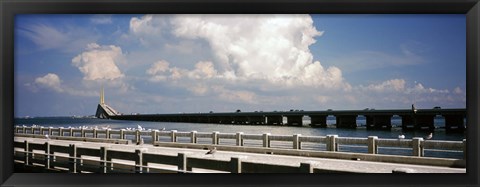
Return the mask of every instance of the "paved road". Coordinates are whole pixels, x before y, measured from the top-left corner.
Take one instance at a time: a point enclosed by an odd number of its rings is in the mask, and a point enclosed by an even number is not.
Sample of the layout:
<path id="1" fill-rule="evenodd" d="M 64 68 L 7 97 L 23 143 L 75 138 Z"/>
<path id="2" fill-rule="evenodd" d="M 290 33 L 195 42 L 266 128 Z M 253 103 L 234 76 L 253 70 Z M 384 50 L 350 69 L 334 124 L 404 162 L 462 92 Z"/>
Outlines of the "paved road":
<path id="1" fill-rule="evenodd" d="M 102 146 L 108 147 L 112 150 L 127 150 L 132 152 L 136 149 L 143 149 L 148 153 L 158 153 L 164 155 L 170 155 L 175 156 L 179 153 L 184 153 L 189 157 L 208 159 L 222 160 L 229 161 L 231 157 L 238 157 L 243 161 L 259 163 L 274 164 L 278 164 L 298 167 L 302 163 L 310 163 L 315 168 L 338 171 L 342 171 L 364 173 L 392 173 L 393 170 L 398 169 L 405 169 L 411 172 L 422 173 L 466 173 L 466 168 L 453 168 L 433 166 L 429 166 L 376 162 L 350 160 L 330 159 L 306 157 L 279 155 L 262 154 L 238 152 L 222 151 L 218 151 L 213 155 L 204 155 L 208 150 L 161 147 L 157 147 L 147 144 L 139 146 L 140 145 L 124 145 L 100 143 L 83 142 L 59 140 L 49 140 L 50 144 L 63 145 L 75 144 L 80 147 L 98 148 Z M 14 140 L 20 142 L 26 140 L 30 142 L 43 143 L 47 140 L 45 139 L 30 138 L 20 137 L 15 137 Z M 194 168 L 193 172 L 213 172 L 215 171 L 196 169 Z M 177 169 L 173 166 L 164 166 L 170 169 Z"/>

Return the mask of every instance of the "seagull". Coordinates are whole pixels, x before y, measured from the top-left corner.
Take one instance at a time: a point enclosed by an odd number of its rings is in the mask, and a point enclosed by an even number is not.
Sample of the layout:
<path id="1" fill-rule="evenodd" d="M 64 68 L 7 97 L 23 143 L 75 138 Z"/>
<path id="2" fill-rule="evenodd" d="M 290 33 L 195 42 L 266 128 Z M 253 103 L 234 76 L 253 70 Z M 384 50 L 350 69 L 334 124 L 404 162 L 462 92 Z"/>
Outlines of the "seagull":
<path id="1" fill-rule="evenodd" d="M 164 126 L 161 130 L 161 131 L 165 131 L 166 130 Z"/>
<path id="2" fill-rule="evenodd" d="M 405 139 L 405 135 L 401 134 L 399 136 L 398 134 L 398 139 Z"/>
<path id="3" fill-rule="evenodd" d="M 209 151 L 204 155 L 212 154 L 212 156 L 215 152 L 216 154 L 216 147 L 213 147 L 213 149 L 209 149 Z"/>
<path id="4" fill-rule="evenodd" d="M 433 135 L 432 131 L 428 136 L 425 137 L 426 140 L 432 139 Z"/>
<path id="5" fill-rule="evenodd" d="M 142 127 L 139 125 L 137 125 L 137 129 L 140 130 L 142 130 Z"/>
<path id="6" fill-rule="evenodd" d="M 50 140 L 50 138 L 48 134 L 46 134 L 45 137 L 47 140 Z"/>

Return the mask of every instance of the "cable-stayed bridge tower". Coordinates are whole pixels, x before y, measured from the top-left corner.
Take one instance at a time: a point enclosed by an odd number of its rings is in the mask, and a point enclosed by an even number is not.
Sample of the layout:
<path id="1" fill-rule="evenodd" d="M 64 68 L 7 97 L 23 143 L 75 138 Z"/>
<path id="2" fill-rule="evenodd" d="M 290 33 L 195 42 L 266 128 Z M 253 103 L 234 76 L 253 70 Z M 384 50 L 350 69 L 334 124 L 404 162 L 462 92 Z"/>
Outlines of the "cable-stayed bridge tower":
<path id="1" fill-rule="evenodd" d="M 111 107 L 106 104 L 105 105 L 104 89 L 102 85 L 102 88 L 100 92 L 100 101 L 97 107 L 96 115 L 95 115 L 97 118 L 106 119 L 110 118 L 111 116 L 115 116 L 120 114 Z"/>

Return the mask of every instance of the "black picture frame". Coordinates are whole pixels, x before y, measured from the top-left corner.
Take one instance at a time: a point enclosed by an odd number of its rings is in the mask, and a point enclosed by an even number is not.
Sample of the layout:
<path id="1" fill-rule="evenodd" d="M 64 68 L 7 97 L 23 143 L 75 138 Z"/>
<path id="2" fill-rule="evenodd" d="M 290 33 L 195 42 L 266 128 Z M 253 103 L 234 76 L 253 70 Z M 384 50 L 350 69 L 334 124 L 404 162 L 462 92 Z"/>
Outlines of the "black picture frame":
<path id="1" fill-rule="evenodd" d="M 0 90 L 0 117 L 1 121 L 0 130 L 0 183 L 4 186 L 405 186 L 479 186 L 479 161 L 479 127 L 479 99 L 480 61 L 479 57 L 480 31 L 480 5 L 479 0 L 330 0 L 115 0 L 0 0 L 1 26 L 0 32 L 1 38 Z M 467 132 L 467 174 L 330 174 L 195 174 L 95 174 L 24 173 L 13 173 L 13 103 L 15 94 L 13 89 L 14 73 L 14 20 L 16 14 L 117 14 L 157 13 L 231 13 L 240 14 L 263 13 L 279 13 L 283 14 L 298 13 L 383 14 L 408 14 L 412 13 L 429 14 L 465 14 L 467 25 L 467 68 L 466 72 L 467 80 L 467 120 L 469 125 Z"/>

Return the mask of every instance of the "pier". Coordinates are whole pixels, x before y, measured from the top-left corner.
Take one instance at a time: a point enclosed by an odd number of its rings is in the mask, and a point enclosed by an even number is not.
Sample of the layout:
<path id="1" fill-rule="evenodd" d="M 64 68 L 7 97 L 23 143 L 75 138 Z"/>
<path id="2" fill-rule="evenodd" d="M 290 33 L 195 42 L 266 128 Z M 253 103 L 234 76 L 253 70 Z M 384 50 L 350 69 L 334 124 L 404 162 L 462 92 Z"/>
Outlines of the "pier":
<path id="1" fill-rule="evenodd" d="M 362 138 L 340 137 L 336 135 L 320 136 L 303 136 L 299 134 L 289 135 L 256 134 L 208 132 L 186 132 L 153 130 L 149 131 L 140 130 L 86 129 L 29 127 L 16 126 L 15 131 L 15 159 L 18 167 L 32 169 L 37 168 L 67 172 L 134 172 L 138 173 L 157 172 L 177 173 L 200 172 L 230 172 L 234 173 L 265 172 L 269 173 L 284 172 L 305 172 L 309 173 L 336 172 L 372 173 L 377 172 L 385 173 L 400 172 L 456 172 L 465 173 L 465 157 L 457 159 L 426 157 L 424 151 L 443 151 L 466 152 L 466 140 L 460 141 L 447 141 L 425 140 L 421 138 L 405 139 L 381 139 L 373 136 Z M 411 150 L 410 156 L 383 154 L 381 150 L 387 148 Z M 366 151 L 354 152 L 343 152 L 343 146 L 353 146 L 362 147 Z M 214 155 L 204 155 L 211 147 L 216 147 L 218 153 Z M 319 145 L 314 149 L 306 149 L 310 144 Z M 143 144 L 138 144 L 144 139 L 151 139 Z M 119 168 L 111 168 L 112 163 Z M 358 168 L 371 168 L 364 171 Z"/>

